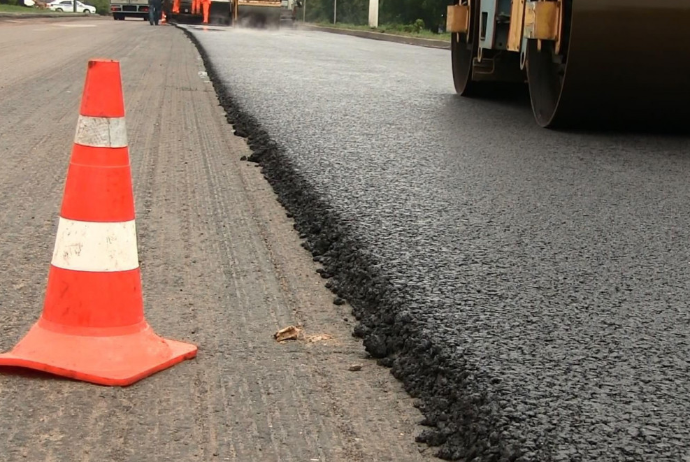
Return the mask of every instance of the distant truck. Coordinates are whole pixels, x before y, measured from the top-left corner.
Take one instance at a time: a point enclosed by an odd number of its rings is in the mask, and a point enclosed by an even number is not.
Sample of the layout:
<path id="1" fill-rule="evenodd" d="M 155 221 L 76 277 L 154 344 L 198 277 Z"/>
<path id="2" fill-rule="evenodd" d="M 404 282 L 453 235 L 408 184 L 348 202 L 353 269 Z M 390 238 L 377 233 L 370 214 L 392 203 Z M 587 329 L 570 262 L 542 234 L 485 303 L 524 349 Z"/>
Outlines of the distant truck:
<path id="1" fill-rule="evenodd" d="M 110 10 L 114 20 L 123 20 L 127 17 L 132 17 L 141 18 L 145 20 L 148 20 L 149 9 L 148 0 L 110 0 Z"/>

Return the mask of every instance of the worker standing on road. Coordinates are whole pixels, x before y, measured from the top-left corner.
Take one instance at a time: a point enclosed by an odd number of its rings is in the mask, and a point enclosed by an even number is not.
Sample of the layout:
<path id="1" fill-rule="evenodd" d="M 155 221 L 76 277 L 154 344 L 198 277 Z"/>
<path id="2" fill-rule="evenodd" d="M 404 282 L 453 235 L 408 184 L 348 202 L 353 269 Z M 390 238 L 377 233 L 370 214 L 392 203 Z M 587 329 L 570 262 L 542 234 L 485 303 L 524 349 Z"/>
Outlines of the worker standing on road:
<path id="1" fill-rule="evenodd" d="M 203 24 L 208 24 L 209 22 L 209 13 L 211 2 L 211 0 L 200 0 L 203 11 Z"/>
<path id="2" fill-rule="evenodd" d="M 149 19 L 150 25 L 158 25 L 161 16 L 162 4 L 162 0 L 148 0 L 149 10 Z"/>
<path id="3" fill-rule="evenodd" d="M 192 0 L 192 14 L 197 14 L 201 13 L 201 9 L 200 0 Z"/>

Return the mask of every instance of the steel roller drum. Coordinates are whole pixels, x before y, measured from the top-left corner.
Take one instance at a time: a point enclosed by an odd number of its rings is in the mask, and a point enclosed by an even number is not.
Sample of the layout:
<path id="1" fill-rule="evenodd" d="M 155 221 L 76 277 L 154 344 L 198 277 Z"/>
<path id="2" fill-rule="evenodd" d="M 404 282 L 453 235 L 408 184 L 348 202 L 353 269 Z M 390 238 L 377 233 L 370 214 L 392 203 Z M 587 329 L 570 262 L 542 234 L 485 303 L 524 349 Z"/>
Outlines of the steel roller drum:
<path id="1" fill-rule="evenodd" d="M 538 51 L 536 41 L 530 41 L 527 53 L 527 70 L 533 109 L 538 123 L 545 127 L 593 125 L 639 126 L 676 128 L 690 123 L 690 0 L 566 0 L 565 4 L 562 54 L 565 64 L 555 55 L 553 42 L 543 42 L 542 50 Z"/>

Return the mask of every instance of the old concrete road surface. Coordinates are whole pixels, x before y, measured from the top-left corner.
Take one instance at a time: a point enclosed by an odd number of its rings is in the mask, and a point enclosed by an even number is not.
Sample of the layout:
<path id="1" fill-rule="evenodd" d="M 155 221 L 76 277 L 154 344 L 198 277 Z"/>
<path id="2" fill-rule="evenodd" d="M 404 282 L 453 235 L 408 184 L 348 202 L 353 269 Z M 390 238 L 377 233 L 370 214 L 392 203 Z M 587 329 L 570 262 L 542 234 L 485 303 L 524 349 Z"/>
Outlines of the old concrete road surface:
<path id="1" fill-rule="evenodd" d="M 190 27 L 214 67 L 225 105 L 234 108 L 233 117 L 247 134 L 268 175 L 333 278 L 332 287 L 355 306 L 363 324 L 357 329 L 369 351 L 389 365 L 414 396 L 422 397 L 429 428 L 419 438 L 437 447 L 443 458 L 479 461 L 690 461 L 690 284 L 690 181 L 690 139 L 686 136 L 558 132 L 537 128 L 524 96 L 504 102 L 462 99 L 454 95 L 448 52 L 322 33 L 294 31 L 217 31 Z"/>
<path id="2" fill-rule="evenodd" d="M 108 388 L 15 370 L 0 369 L 0 461 L 257 461 L 419 461 L 432 459 L 429 450 L 413 441 L 421 415 L 396 380 L 366 355 L 360 341 L 351 337 L 352 318 L 346 306 L 336 306 L 313 262 L 256 165 L 238 160 L 249 153 L 244 140 L 233 136 L 195 48 L 183 32 L 171 26 L 150 27 L 145 21 L 26 22 L 0 25 L 0 256 L 0 349 L 9 350 L 39 316 L 88 59 L 94 57 L 119 59 L 122 69 L 137 212 L 137 225 L 147 320 L 160 335 L 197 343 L 199 356 L 126 388 Z M 278 344 L 272 336 L 280 328 L 295 324 L 304 326 L 304 339 Z"/>

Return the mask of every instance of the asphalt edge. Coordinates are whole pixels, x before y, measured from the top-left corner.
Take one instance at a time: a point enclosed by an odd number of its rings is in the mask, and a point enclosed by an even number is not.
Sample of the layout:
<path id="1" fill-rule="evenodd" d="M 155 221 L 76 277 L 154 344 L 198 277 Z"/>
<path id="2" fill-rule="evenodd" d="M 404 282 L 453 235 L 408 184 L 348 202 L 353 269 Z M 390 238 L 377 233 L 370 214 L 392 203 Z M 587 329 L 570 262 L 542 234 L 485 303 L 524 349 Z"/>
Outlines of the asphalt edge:
<path id="1" fill-rule="evenodd" d="M 414 308 L 395 285 L 380 275 L 379 266 L 359 242 L 348 224 L 324 201 L 313 193 L 308 182 L 293 165 L 280 146 L 273 141 L 257 120 L 243 109 L 223 83 L 203 47 L 191 31 L 176 24 L 172 24 L 183 31 L 198 50 L 220 103 L 226 112 L 226 120 L 234 127 L 235 135 L 246 138 L 252 153 L 247 160 L 259 164 L 263 175 L 272 187 L 280 203 L 294 220 L 294 227 L 303 240 L 302 244 L 324 268 L 319 274 L 329 282 L 325 285 L 338 297 L 349 301 L 358 324 L 351 335 L 362 339 L 367 352 L 401 381 L 408 394 L 415 399 L 414 405 L 423 413 L 424 419 L 420 424 L 429 427 L 416 437 L 416 441 L 438 449 L 435 456 L 444 460 L 481 460 L 485 462 L 521 462 L 530 460 L 524 449 L 504 440 L 502 432 L 507 423 L 501 414 L 497 403 L 490 395 L 487 377 L 480 377 L 469 367 L 458 367 L 457 355 L 451 360 L 443 346 L 433 344 L 422 320 L 414 318 Z M 452 345 L 453 350 L 462 350 L 463 345 Z"/>
<path id="2" fill-rule="evenodd" d="M 297 29 L 319 31 L 333 33 L 352 36 L 376 40 L 393 42 L 398 43 L 440 49 L 450 49 L 450 42 L 439 40 L 412 37 L 403 35 L 391 34 L 380 32 L 338 28 L 309 24 L 300 23 Z"/>

